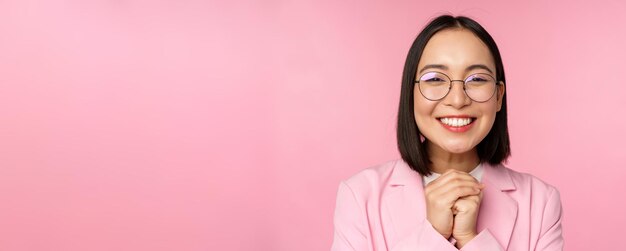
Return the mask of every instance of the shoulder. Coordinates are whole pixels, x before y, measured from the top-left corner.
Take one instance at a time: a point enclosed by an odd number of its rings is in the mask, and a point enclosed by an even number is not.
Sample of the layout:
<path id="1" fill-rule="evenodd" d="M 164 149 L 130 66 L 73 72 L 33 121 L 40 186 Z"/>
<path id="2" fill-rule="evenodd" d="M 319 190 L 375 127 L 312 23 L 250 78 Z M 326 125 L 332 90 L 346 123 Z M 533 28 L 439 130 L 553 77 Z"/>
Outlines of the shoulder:
<path id="1" fill-rule="evenodd" d="M 375 187 L 382 186 L 388 181 L 392 174 L 394 170 L 401 160 L 391 160 L 386 162 L 376 165 L 368 167 L 362 170 L 342 181 L 344 183 L 354 189 L 358 190 L 362 190 Z"/>
<path id="2" fill-rule="evenodd" d="M 396 159 L 394 160 L 390 160 L 377 165 L 371 166 L 361 170 L 341 182 L 341 186 L 345 186 L 347 188 L 357 197 L 376 197 L 385 192 L 385 188 L 389 186 L 407 179 L 416 179 L 420 175 L 411 169 L 402 159 Z"/>
<path id="3" fill-rule="evenodd" d="M 557 188 L 538 177 L 529 173 L 522 172 L 511 169 L 501 164 L 500 166 L 495 168 L 501 168 L 508 173 L 516 188 L 524 190 L 531 189 L 535 192 L 540 192 L 549 193 L 558 192 Z"/>
<path id="4" fill-rule="evenodd" d="M 532 204 L 546 207 L 555 206 L 560 206 L 560 193 L 556 187 L 538 177 L 529 173 L 522 172 L 511 169 L 501 164 L 500 165 L 492 166 L 495 172 L 505 173 L 507 175 L 500 175 L 500 178 L 508 176 L 512 182 L 513 194 L 517 194 L 517 198 L 528 198 L 531 205 Z"/>
<path id="5" fill-rule="evenodd" d="M 563 209 L 559 190 L 554 186 L 531 174 L 520 172 L 501 166 L 510 176 L 516 187 L 515 191 L 509 194 L 518 201 L 519 210 L 523 210 L 530 217 L 529 221 L 534 222 L 535 226 L 539 226 L 537 235 L 542 243 L 536 245 L 562 245 L 562 239 L 561 235 L 562 229 L 561 225 L 563 214 Z"/>

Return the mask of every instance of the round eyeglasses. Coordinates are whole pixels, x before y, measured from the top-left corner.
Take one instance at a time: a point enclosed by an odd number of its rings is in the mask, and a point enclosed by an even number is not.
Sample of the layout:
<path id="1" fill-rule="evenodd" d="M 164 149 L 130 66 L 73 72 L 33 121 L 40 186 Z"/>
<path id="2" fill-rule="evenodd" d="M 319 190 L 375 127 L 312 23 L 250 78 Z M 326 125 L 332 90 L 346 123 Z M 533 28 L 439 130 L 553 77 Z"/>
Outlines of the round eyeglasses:
<path id="1" fill-rule="evenodd" d="M 414 82 L 418 84 L 419 90 L 423 97 L 432 101 L 437 101 L 446 97 L 452 88 L 452 82 L 458 81 L 464 83 L 463 89 L 466 95 L 472 100 L 476 102 L 485 102 L 492 98 L 496 91 L 496 82 L 495 78 L 488 74 L 482 73 L 478 73 L 470 75 L 464 80 L 452 80 L 445 74 L 438 72 L 425 72 L 419 79 Z"/>

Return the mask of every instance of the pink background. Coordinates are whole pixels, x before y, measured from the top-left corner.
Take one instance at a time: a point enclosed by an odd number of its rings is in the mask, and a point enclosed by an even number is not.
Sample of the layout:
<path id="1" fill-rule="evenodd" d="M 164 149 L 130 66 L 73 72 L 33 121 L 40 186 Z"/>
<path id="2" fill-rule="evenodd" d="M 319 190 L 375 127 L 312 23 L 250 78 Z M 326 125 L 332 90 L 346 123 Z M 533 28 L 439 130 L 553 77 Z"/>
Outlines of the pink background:
<path id="1" fill-rule="evenodd" d="M 0 7 L 0 251 L 31 250 L 328 250 L 332 240 L 332 218 L 338 182 L 362 169 L 399 157 L 395 143 L 395 121 L 402 67 L 409 46 L 421 28 L 433 17 L 446 12 L 473 17 L 484 25 L 500 46 L 508 79 L 509 117 L 513 154 L 508 167 L 535 175 L 560 188 L 565 212 L 564 225 L 567 250 L 619 250 L 623 245 L 623 228 L 626 224 L 625 179 L 626 99 L 624 1 L 458 1 L 235 1 L 157 1 L 105 0 L 30 1 L 1 1 Z"/>

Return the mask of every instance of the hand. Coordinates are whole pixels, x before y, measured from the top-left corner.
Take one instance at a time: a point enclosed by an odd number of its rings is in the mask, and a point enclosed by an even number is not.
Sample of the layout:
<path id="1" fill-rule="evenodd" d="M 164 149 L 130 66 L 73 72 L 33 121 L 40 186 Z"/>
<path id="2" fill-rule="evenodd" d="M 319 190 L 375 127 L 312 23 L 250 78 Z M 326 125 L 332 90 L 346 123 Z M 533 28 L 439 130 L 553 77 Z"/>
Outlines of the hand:
<path id="1" fill-rule="evenodd" d="M 450 169 L 425 187 L 425 194 L 427 210 L 427 219 L 432 225 L 444 238 L 448 239 L 453 233 L 454 217 L 453 212 L 453 208 L 459 198 L 470 196 L 479 195 L 482 187 L 477 180 L 467 173 Z M 463 202 L 458 206 L 466 212 L 470 209 L 465 204 L 468 202 Z M 467 222 L 467 216 L 463 216 L 461 220 Z M 461 223 L 465 225 L 468 223 Z"/>
<path id="2" fill-rule="evenodd" d="M 472 195 L 461 198 L 457 200 L 453 206 L 454 222 L 452 231 L 452 235 L 457 241 L 456 245 L 459 249 L 463 247 L 466 243 L 473 239 L 477 234 L 476 227 L 476 223 L 480 205 L 482 198 L 482 191 L 477 195 Z"/>

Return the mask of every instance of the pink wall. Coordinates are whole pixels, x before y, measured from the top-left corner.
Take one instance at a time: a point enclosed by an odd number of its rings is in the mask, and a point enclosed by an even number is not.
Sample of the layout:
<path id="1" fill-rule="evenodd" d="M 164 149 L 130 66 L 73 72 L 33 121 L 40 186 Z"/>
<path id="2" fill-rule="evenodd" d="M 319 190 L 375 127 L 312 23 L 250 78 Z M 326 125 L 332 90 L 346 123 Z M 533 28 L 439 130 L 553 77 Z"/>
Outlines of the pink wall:
<path id="1" fill-rule="evenodd" d="M 438 1 L 419 3 L 415 1 L 276 1 L 207 3 L 203 1 L 28 1 L 1 1 L 0 6 L 0 244 L 0 250 L 285 250 L 328 250 L 332 239 L 332 216 L 338 183 L 359 170 L 397 157 L 394 130 L 401 72 L 406 52 L 417 33 L 434 15 L 446 12 L 474 17 L 488 29 L 501 47 L 507 74 L 513 155 L 508 166 L 535 175 L 560 188 L 565 212 L 564 226 L 567 250 L 621 250 L 626 207 L 623 193 L 626 189 L 626 117 L 626 77 L 624 67 L 626 36 L 624 29 L 626 5 L 623 1 L 517 1 Z"/>

